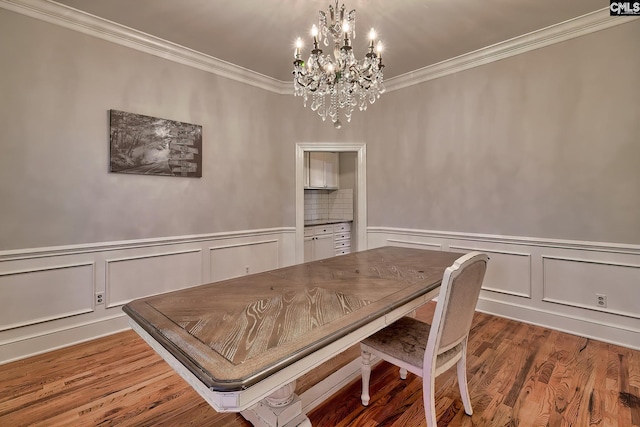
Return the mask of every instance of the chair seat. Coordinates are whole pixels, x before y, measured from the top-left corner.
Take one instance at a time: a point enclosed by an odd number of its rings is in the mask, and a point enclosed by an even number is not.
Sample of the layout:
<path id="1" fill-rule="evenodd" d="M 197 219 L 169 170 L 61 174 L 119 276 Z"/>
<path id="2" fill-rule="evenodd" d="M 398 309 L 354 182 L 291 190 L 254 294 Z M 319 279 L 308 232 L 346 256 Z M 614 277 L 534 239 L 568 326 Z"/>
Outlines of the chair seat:
<path id="1" fill-rule="evenodd" d="M 395 322 L 362 341 L 363 344 L 411 365 L 423 368 L 424 356 L 427 341 L 430 331 L 431 325 L 410 317 L 402 317 Z M 458 345 L 437 356 L 436 365 L 436 369 L 450 360 L 460 353 L 463 343 Z"/>

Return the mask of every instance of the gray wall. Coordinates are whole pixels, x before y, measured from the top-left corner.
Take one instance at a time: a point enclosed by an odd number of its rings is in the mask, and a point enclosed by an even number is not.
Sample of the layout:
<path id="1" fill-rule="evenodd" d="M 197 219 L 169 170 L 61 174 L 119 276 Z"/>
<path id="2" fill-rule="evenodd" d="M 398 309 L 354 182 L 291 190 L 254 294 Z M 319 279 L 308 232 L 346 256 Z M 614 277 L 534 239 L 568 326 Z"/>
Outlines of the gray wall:
<path id="1" fill-rule="evenodd" d="M 0 250 L 196 234 L 294 225 L 294 186 L 292 170 L 280 166 L 291 156 L 279 139 L 276 111 L 282 96 L 17 14 L 0 9 L 0 56 L 2 62 L 0 84 Z M 118 174 L 109 173 L 109 108 L 203 125 L 203 175 L 202 179 Z"/>
<path id="2" fill-rule="evenodd" d="M 640 55 L 638 51 L 640 21 L 619 26 L 387 94 L 366 115 L 366 124 L 358 138 L 367 142 L 368 212 L 369 225 L 435 230 L 640 244 Z"/>
<path id="3" fill-rule="evenodd" d="M 296 142 L 350 141 L 367 143 L 368 225 L 640 244 L 640 124 L 637 41 L 640 37 L 640 21 L 636 21 L 387 94 L 364 113 L 355 111 L 353 121 L 337 131 L 303 106 L 300 98 L 281 96 L 0 9 L 0 57 L 3 63 L 0 84 L 0 201 L 0 250 L 182 235 L 295 225 L 294 147 Z M 203 179 L 108 174 L 108 110 L 112 108 L 203 125 Z"/>
<path id="4" fill-rule="evenodd" d="M 337 131 L 310 111 L 301 109 L 302 99 L 290 97 L 287 116 L 298 125 L 285 133 L 284 140 L 309 142 L 328 141 L 367 142 L 368 226 L 377 226 L 616 243 L 640 244 L 640 56 L 636 45 L 640 35 L 640 20 L 628 23 L 407 88 L 386 93 L 365 112 L 354 111 L 353 121 Z"/>

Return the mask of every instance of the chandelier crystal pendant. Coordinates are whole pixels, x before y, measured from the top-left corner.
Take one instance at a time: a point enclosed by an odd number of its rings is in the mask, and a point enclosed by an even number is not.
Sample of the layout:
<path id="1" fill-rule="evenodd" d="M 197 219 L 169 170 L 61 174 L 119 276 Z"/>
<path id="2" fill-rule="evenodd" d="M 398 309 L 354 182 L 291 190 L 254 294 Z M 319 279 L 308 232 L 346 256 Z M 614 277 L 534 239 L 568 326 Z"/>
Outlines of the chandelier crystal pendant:
<path id="1" fill-rule="evenodd" d="M 335 8 L 329 4 L 328 12 L 319 11 L 319 26 L 312 25 L 313 48 L 306 64 L 301 57 L 302 39 L 298 37 L 295 47 L 294 74 L 294 95 L 303 97 L 305 108 L 310 97 L 311 99 L 311 109 L 318 112 L 324 122 L 329 117 L 338 130 L 342 125 L 340 120 L 341 112 L 349 123 L 356 104 L 362 112 L 366 110 L 368 103 L 373 104 L 385 90 L 383 82 L 382 43 L 375 41 L 377 37 L 373 27 L 369 33 L 369 41 L 368 50 L 363 60 L 359 62 L 354 55 L 351 40 L 355 38 L 355 9 L 347 13 L 344 4 L 338 10 L 338 0 L 335 1 Z M 333 44 L 333 54 L 324 54 L 319 45 L 329 46 L 331 37 Z"/>

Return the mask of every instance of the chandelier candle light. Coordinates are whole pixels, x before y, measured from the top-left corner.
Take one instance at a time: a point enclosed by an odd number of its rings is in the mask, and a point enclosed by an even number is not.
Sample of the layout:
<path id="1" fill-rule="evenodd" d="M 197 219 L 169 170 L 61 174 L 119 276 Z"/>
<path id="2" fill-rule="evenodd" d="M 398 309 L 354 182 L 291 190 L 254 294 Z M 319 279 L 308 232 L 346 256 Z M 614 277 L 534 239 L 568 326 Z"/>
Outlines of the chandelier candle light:
<path id="1" fill-rule="evenodd" d="M 311 109 L 318 112 L 324 122 L 328 116 L 332 121 L 335 127 L 339 129 L 342 125 L 340 118 L 341 110 L 349 123 L 356 104 L 362 112 L 367 109 L 367 103 L 373 104 L 385 90 L 383 83 L 382 44 L 379 40 L 376 45 L 376 33 L 373 28 L 369 33 L 369 42 L 368 51 L 361 62 L 354 57 L 351 41 L 355 36 L 355 9 L 346 14 L 344 3 L 338 11 L 338 0 L 335 1 L 335 8 L 329 4 L 328 13 L 319 11 L 319 28 L 313 25 L 311 32 L 313 39 L 313 48 L 306 64 L 301 58 L 302 38 L 297 38 L 295 46 L 294 74 L 294 95 L 303 97 L 305 108 L 309 97 L 312 98 Z M 333 55 L 324 55 L 319 43 L 329 46 L 329 36 L 333 39 Z"/>

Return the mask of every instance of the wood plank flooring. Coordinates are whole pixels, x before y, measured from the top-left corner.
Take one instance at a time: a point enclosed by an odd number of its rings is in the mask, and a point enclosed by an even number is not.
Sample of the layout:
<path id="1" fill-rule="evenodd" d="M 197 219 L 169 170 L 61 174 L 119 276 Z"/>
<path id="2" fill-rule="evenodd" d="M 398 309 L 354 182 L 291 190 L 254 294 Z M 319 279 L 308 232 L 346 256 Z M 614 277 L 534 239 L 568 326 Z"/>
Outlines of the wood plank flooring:
<path id="1" fill-rule="evenodd" d="M 436 409 L 439 426 L 511 426 L 640 427 L 640 351 L 625 348 L 476 312 L 470 337 L 468 357 L 468 377 L 474 414 L 470 417 L 464 414 L 453 369 L 436 380 Z M 219 414 L 211 408 L 158 356 L 132 330 L 16 362 L 0 366 L 0 426 L 158 426 L 247 426 L 251 425 L 237 414 Z M 355 381 L 308 414 L 313 426 L 425 426 L 421 380 L 410 373 L 405 381 L 399 379 L 396 368 L 384 362 L 373 369 L 371 381 L 371 404 L 365 408 L 360 403 L 360 380 Z M 299 393 L 358 354 L 358 349 L 354 348 L 299 380 Z M 431 303 L 418 310 L 417 317 L 429 321 L 435 304 Z"/>

